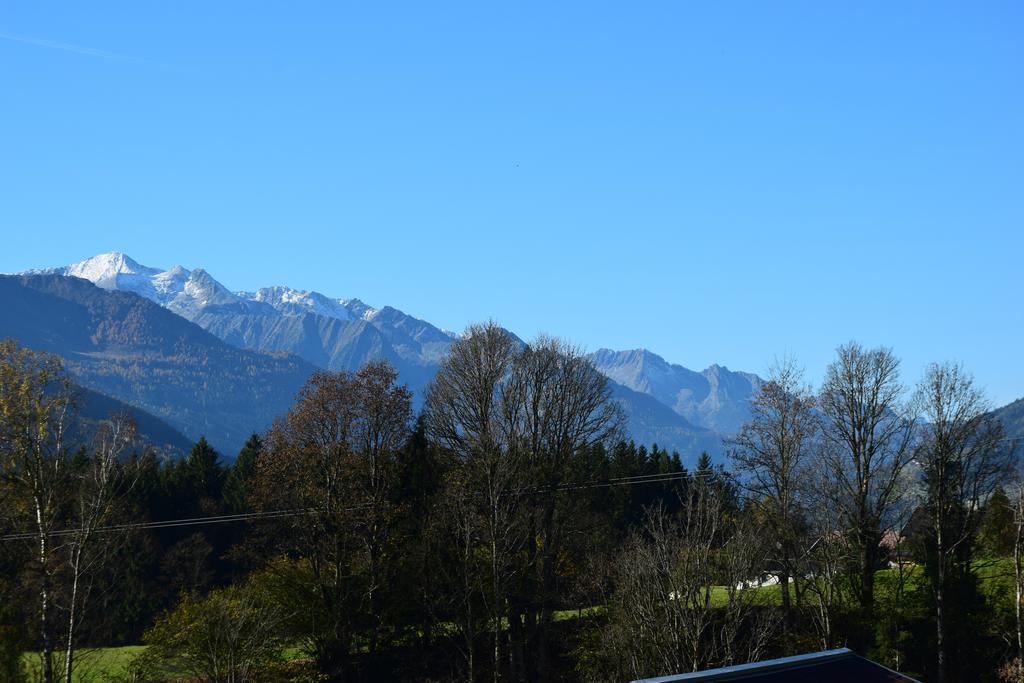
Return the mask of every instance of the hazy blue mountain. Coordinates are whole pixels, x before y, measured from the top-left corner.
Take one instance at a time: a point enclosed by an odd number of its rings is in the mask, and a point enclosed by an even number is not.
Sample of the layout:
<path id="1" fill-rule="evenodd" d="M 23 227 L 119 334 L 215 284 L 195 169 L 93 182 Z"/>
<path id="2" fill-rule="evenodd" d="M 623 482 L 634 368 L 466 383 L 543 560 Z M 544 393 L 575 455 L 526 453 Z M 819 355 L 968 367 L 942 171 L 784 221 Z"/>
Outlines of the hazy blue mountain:
<path id="1" fill-rule="evenodd" d="M 1024 397 L 993 411 L 994 416 L 1002 422 L 1005 432 L 1006 441 L 1005 447 L 1015 449 L 1018 458 L 1024 458 Z"/>
<path id="2" fill-rule="evenodd" d="M 136 423 L 140 446 L 153 446 L 165 457 L 181 457 L 188 453 L 194 442 L 179 431 L 159 418 L 146 411 L 82 386 L 77 386 L 74 391 L 78 416 L 90 432 L 102 422 L 117 413 L 128 413 Z"/>
<path id="3" fill-rule="evenodd" d="M 1024 437 L 1024 397 L 995 410 L 994 413 L 1002 422 L 1007 434 L 1007 437 L 1014 438 Z"/>
<path id="4" fill-rule="evenodd" d="M 706 451 L 716 461 L 722 461 L 725 451 L 722 434 L 696 426 L 651 396 L 628 388 L 616 382 L 612 382 L 613 395 L 623 408 L 627 422 L 627 431 L 635 441 L 649 446 L 656 443 L 660 447 L 679 451 L 686 467 L 693 469 L 701 452 Z"/>
<path id="5" fill-rule="evenodd" d="M 295 356 L 262 354 L 234 347 L 163 307 L 133 293 L 103 290 L 80 278 L 50 275 L 0 276 L 0 337 L 12 337 L 26 346 L 61 355 L 75 380 L 85 387 L 140 408 L 165 421 L 193 441 L 203 434 L 225 455 L 231 458 L 253 431 L 261 431 L 289 408 L 298 389 L 316 368 Z"/>
<path id="6" fill-rule="evenodd" d="M 670 364 L 661 357 L 644 349 L 621 351 L 601 349 L 590 356 L 595 366 L 613 380 L 633 390 L 653 397 L 695 425 L 727 435 L 734 435 L 750 417 L 749 400 L 759 389 L 762 380 L 755 374 L 734 371 L 716 364 L 698 373 L 680 365 Z"/>
<path id="7" fill-rule="evenodd" d="M 266 287 L 254 292 L 232 292 L 204 270 L 175 266 L 166 270 L 142 265 L 122 253 L 101 254 L 71 266 L 32 272 L 85 278 L 105 289 L 131 292 L 169 309 L 234 347 L 267 353 L 291 353 L 319 368 L 354 371 L 370 360 L 386 360 L 394 365 L 419 401 L 456 336 L 392 307 L 375 308 L 355 298 L 339 298 L 283 286 Z M 603 349 L 591 355 L 594 365 L 617 384 L 616 394 L 629 418 L 628 429 L 635 440 L 678 449 L 686 456 L 697 456 L 701 450 L 721 454 L 721 435 L 733 435 L 749 415 L 748 400 L 760 383 L 759 377 L 714 365 L 699 373 L 671 363 L 646 350 L 616 352 Z"/>

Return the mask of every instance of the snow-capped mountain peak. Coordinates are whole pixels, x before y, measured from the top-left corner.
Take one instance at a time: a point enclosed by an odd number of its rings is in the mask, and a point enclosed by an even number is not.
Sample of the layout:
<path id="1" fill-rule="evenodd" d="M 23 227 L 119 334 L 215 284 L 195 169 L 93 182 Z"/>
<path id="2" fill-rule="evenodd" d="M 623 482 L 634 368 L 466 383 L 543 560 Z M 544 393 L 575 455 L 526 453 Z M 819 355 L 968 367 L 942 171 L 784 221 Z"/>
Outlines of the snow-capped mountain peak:
<path id="1" fill-rule="evenodd" d="M 108 252 L 62 267 L 27 271 L 26 274 L 54 274 L 84 278 L 102 288 L 129 291 L 149 299 L 192 320 L 208 306 L 242 304 L 244 309 L 250 302 L 267 306 L 255 309 L 265 312 L 272 310 L 286 316 L 299 316 L 309 314 L 346 321 L 359 320 L 372 320 L 380 311 L 357 299 L 335 299 L 314 291 L 299 290 L 284 286 L 275 286 L 261 289 L 256 292 L 232 292 L 201 268 L 189 270 L 178 264 L 166 270 L 144 266 L 122 252 Z"/>
<path id="2" fill-rule="evenodd" d="M 40 272 L 58 273 L 63 275 L 83 278 L 91 281 L 99 287 L 107 289 L 117 289 L 122 276 L 134 276 L 151 277 L 161 271 L 143 266 L 121 252 L 106 252 L 65 267 Z"/>
<path id="3" fill-rule="evenodd" d="M 254 293 L 238 293 L 244 298 L 268 304 L 285 315 L 299 315 L 310 313 L 346 321 L 359 317 L 346 306 L 346 300 L 330 298 L 318 292 L 293 289 L 285 286 L 275 286 L 261 289 Z"/>
<path id="4" fill-rule="evenodd" d="M 151 278 L 151 281 L 159 303 L 167 303 L 184 290 L 186 282 L 188 281 L 191 272 L 179 265 L 177 265 L 166 271 L 159 272 Z"/>
<path id="5" fill-rule="evenodd" d="M 190 272 L 184 280 L 182 289 L 174 301 L 183 303 L 187 301 L 201 307 L 217 303 L 232 303 L 239 298 L 207 273 L 204 269 L 196 268 Z"/>
<path id="6" fill-rule="evenodd" d="M 182 314 L 195 311 L 212 303 L 227 303 L 238 299 L 233 294 L 202 269 L 188 270 L 178 264 L 167 270 L 142 265 L 127 255 L 120 252 L 107 252 L 64 267 L 28 271 L 28 274 L 55 274 L 84 278 L 101 288 L 133 292 Z"/>

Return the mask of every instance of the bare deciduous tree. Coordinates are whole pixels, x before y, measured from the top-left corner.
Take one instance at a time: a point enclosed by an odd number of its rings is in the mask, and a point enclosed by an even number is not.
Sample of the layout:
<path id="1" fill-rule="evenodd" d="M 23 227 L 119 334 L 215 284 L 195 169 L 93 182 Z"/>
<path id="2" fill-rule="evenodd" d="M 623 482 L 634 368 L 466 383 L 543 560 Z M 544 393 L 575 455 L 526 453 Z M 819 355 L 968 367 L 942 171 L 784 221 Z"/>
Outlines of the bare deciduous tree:
<path id="1" fill-rule="evenodd" d="M 411 411 L 411 394 L 405 386 L 396 386 L 398 375 L 395 369 L 384 363 L 371 363 L 356 374 L 354 416 L 351 438 L 355 452 L 359 454 L 356 482 L 357 500 L 366 506 L 362 514 L 357 516 L 357 531 L 362 542 L 367 563 L 367 601 L 372 622 L 369 645 L 371 655 L 377 652 L 379 635 L 384 627 L 383 594 L 389 581 L 388 569 L 394 566 L 388 558 L 394 513 L 392 492 L 395 485 L 397 455 L 410 433 Z"/>
<path id="2" fill-rule="evenodd" d="M 935 599 L 937 673 L 939 681 L 949 680 L 949 619 L 947 599 L 951 584 L 962 580 L 973 572 L 972 566 L 974 538 L 982 517 L 981 507 L 996 485 L 1010 470 L 1010 451 L 1001 447 L 1003 426 L 989 414 L 990 407 L 982 392 L 974 386 L 973 378 L 957 364 L 933 364 L 927 369 L 913 397 L 923 422 L 920 443 L 915 452 L 922 471 L 927 493 L 926 508 L 930 518 L 930 543 L 933 587 Z"/>
<path id="3" fill-rule="evenodd" d="M 840 517 L 832 504 L 819 505 L 821 499 L 816 499 L 810 506 L 810 518 L 812 522 L 808 529 L 808 537 L 813 539 L 807 549 L 797 560 L 796 565 L 807 579 L 805 586 L 811 597 L 804 603 L 804 612 L 809 615 L 811 624 L 824 650 L 836 646 L 834 621 L 837 611 L 845 606 L 845 593 L 843 589 L 842 573 L 849 564 L 851 552 L 848 536 L 837 531 L 841 526 Z"/>
<path id="4" fill-rule="evenodd" d="M 563 562 L 580 508 L 572 489 L 584 472 L 581 464 L 591 448 L 617 433 L 622 417 L 611 397 L 607 379 L 598 372 L 581 351 L 553 338 L 543 337 L 524 347 L 494 323 L 470 327 L 462 339 L 456 342 L 429 390 L 425 409 L 428 432 L 441 446 L 457 456 L 459 471 L 449 479 L 463 488 L 451 493 L 460 499 L 459 509 L 468 516 L 456 526 L 464 530 L 473 529 L 486 550 L 490 571 L 488 585 L 483 591 L 490 617 L 493 642 L 493 677 L 499 678 L 507 656 L 509 676 L 514 679 L 546 677 L 549 663 L 548 636 L 559 594 L 559 562 Z M 508 620 L 508 638 L 503 637 L 502 624 Z M 462 604 L 473 606 L 468 597 Z"/>
<path id="5" fill-rule="evenodd" d="M 76 662 L 75 653 L 79 630 L 88 608 L 94 583 L 116 544 L 125 538 L 127 531 L 113 532 L 102 528 L 115 520 L 126 497 L 134 486 L 138 473 L 121 462 L 121 458 L 135 441 L 137 430 L 134 420 L 128 413 L 117 413 L 99 425 L 94 438 L 92 454 L 81 471 L 74 472 L 72 478 L 74 515 L 71 519 L 72 530 L 64 537 L 63 554 L 66 558 L 69 587 L 66 602 L 67 623 L 65 636 L 64 677 L 66 683 L 70 683 Z"/>
<path id="6" fill-rule="evenodd" d="M 526 484 L 522 452 L 509 447 L 510 438 L 505 393 L 517 352 L 517 343 L 505 330 L 492 323 L 470 326 L 452 348 L 427 392 L 425 415 L 428 433 L 435 441 L 458 457 L 460 472 L 449 479 L 460 487 L 451 494 L 464 499 L 458 510 L 464 514 L 458 525 L 467 542 L 475 536 L 486 546 L 490 571 L 489 586 L 480 589 L 487 602 L 493 640 L 493 677 L 498 680 L 501 666 L 501 624 L 507 606 L 508 586 L 514 577 L 513 556 L 525 543 L 521 491 Z M 463 603 L 467 609 L 472 607 L 472 598 L 467 594 Z M 470 659 L 469 679 L 475 677 L 474 662 Z M 473 577 L 472 568 L 466 567 L 465 577 Z M 471 628 L 472 618 L 467 614 L 467 627 Z M 466 559 L 472 561 L 472 553 L 467 553 Z M 477 589 L 468 583 L 467 590 Z"/>
<path id="7" fill-rule="evenodd" d="M 524 573 L 531 572 L 534 578 L 522 586 L 518 600 L 509 609 L 512 678 L 547 680 L 550 666 L 549 635 L 560 593 L 558 565 L 573 549 L 568 546 L 583 516 L 584 495 L 574 487 L 586 473 L 583 460 L 593 445 L 609 442 L 618 432 L 622 420 L 620 406 L 612 400 L 608 379 L 596 370 L 580 350 L 554 338 L 540 337 L 517 354 L 503 397 L 502 408 L 511 450 L 517 461 L 522 461 L 529 484 L 535 492 L 524 501 L 528 529 Z"/>
<path id="8" fill-rule="evenodd" d="M 742 589 L 743 584 L 759 572 L 765 558 L 763 542 L 747 517 L 734 517 L 717 487 L 696 485 L 690 488 L 680 518 L 672 518 L 660 506 L 649 511 L 642 530 L 631 537 L 613 570 L 616 589 L 612 597 L 608 623 L 599 646 L 600 658 L 587 675 L 600 680 L 620 680 L 687 671 L 759 659 L 774 626 L 769 607 L 757 604 L 756 591 Z"/>
<path id="9" fill-rule="evenodd" d="M 735 468 L 751 498 L 750 503 L 766 523 L 775 543 L 771 562 L 780 587 L 786 633 L 795 625 L 790 593 L 790 579 L 798 577 L 797 559 L 806 551 L 806 524 L 807 462 L 815 449 L 819 423 L 815 411 L 815 399 L 810 389 L 803 383 L 802 372 L 792 359 L 786 359 L 771 368 L 767 382 L 763 384 L 751 402 L 751 417 L 734 440 L 730 455 Z"/>
<path id="10" fill-rule="evenodd" d="M 837 348 L 837 359 L 828 366 L 817 406 L 823 416 L 824 458 L 834 504 L 841 513 L 841 521 L 857 552 L 851 586 L 859 603 L 866 623 L 870 623 L 874 607 L 874 575 L 882 556 L 879 546 L 885 531 L 894 525 L 894 514 L 907 487 L 902 485 L 904 470 L 912 455 L 913 420 L 903 404 L 904 389 L 899 378 L 899 361 L 890 349 L 883 347 L 869 350 L 854 341 Z"/>

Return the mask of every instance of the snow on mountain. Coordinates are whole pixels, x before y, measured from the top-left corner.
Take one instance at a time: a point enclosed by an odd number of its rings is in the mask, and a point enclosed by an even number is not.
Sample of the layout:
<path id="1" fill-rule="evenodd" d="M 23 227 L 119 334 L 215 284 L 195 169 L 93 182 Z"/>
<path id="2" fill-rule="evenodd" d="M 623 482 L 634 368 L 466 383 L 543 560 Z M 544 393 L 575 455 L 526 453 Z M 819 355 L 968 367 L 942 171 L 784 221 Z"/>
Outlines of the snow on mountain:
<path id="1" fill-rule="evenodd" d="M 357 318 L 368 320 L 375 317 L 379 310 L 369 306 L 357 298 L 339 300 L 341 304 Z"/>
<path id="2" fill-rule="evenodd" d="M 162 271 L 152 276 L 151 280 L 156 301 L 165 305 L 174 299 L 178 294 L 183 292 L 191 272 L 178 265 L 177 265 L 166 271 Z"/>
<path id="3" fill-rule="evenodd" d="M 177 267 L 179 271 L 176 275 L 170 275 L 164 280 L 168 286 L 165 295 L 174 295 L 169 301 L 156 299 L 156 301 L 185 317 L 190 319 L 196 314 L 207 307 L 217 305 L 230 305 L 239 303 L 242 299 L 230 291 L 201 268 L 190 271 Z M 180 277 L 187 272 L 187 277 Z"/>
<path id="4" fill-rule="evenodd" d="M 131 281 L 148 277 L 159 273 L 158 269 L 149 268 L 141 265 L 129 257 L 119 252 L 108 252 L 67 267 L 64 274 L 70 276 L 80 277 L 91 281 L 103 288 L 112 289 L 116 288 L 119 281 Z"/>
<path id="5" fill-rule="evenodd" d="M 65 267 L 29 270 L 25 274 L 55 274 L 84 278 L 102 288 L 133 292 L 191 319 L 208 306 L 242 304 L 249 302 L 265 304 L 282 315 L 300 316 L 308 313 L 344 321 L 372 318 L 378 311 L 357 299 L 333 299 L 317 292 L 298 290 L 283 286 L 275 286 L 261 289 L 256 292 L 232 292 L 200 267 L 191 271 L 179 265 L 166 270 L 142 265 L 123 253 L 108 252 Z"/>
<path id="6" fill-rule="evenodd" d="M 146 288 L 145 282 L 150 278 L 160 273 L 159 269 L 145 267 L 120 252 L 107 252 L 68 266 L 44 269 L 33 269 L 24 274 L 37 275 L 54 274 L 77 277 L 89 280 L 103 289 L 124 289 L 130 291 Z"/>
<path id="7" fill-rule="evenodd" d="M 365 319 L 377 311 L 357 299 L 333 299 L 314 291 L 298 290 L 283 286 L 275 286 L 261 289 L 254 293 L 238 293 L 241 297 L 268 304 L 281 313 L 287 315 L 301 315 L 308 313 L 345 321 L 359 319 Z"/>
<path id="8" fill-rule="evenodd" d="M 266 287 L 253 292 L 232 292 L 201 268 L 189 270 L 177 265 L 167 270 L 143 266 L 124 254 L 109 252 L 72 265 L 41 272 L 82 277 L 103 288 L 129 291 L 156 302 L 235 346 L 258 351 L 293 353 L 316 365 L 334 370 L 356 370 L 369 360 L 387 360 L 395 364 L 414 390 L 421 392 L 432 377 L 440 360 L 446 356 L 453 338 L 430 324 L 391 307 L 375 308 L 356 298 L 331 298 L 320 293 L 281 286 Z"/>

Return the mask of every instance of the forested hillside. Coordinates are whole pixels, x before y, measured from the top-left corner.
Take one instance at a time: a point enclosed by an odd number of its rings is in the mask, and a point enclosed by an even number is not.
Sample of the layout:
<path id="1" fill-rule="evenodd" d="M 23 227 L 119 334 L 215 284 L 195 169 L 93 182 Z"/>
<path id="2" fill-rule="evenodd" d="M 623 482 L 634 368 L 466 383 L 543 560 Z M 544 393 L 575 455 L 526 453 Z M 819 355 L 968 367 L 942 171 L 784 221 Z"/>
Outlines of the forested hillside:
<path id="1" fill-rule="evenodd" d="M 1015 440 L 1024 441 L 1024 397 L 1013 402 L 994 411 L 995 416 L 1001 421 L 1005 428 L 1007 437 Z M 1020 448 L 1024 448 L 1023 442 Z"/>
<path id="2" fill-rule="evenodd" d="M 285 410 L 314 368 L 295 356 L 259 354 L 234 347 L 153 302 L 130 293 L 103 290 L 82 279 L 49 275 L 0 277 L 0 337 L 12 337 L 27 346 L 61 355 L 74 378 L 82 385 L 141 408 L 165 421 L 194 441 L 203 435 L 228 452 L 236 452 L 253 431 L 260 431 Z"/>
<path id="3" fill-rule="evenodd" d="M 99 424 L 109 419 L 111 415 L 122 414 L 129 415 L 136 426 L 140 445 L 154 449 L 163 458 L 180 458 L 189 452 L 194 442 L 159 418 L 141 409 L 87 388 L 78 386 L 73 389 L 78 417 L 88 431 L 81 436 L 87 440 L 94 434 Z"/>

